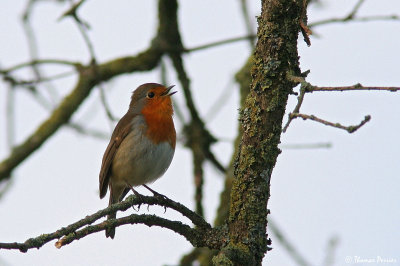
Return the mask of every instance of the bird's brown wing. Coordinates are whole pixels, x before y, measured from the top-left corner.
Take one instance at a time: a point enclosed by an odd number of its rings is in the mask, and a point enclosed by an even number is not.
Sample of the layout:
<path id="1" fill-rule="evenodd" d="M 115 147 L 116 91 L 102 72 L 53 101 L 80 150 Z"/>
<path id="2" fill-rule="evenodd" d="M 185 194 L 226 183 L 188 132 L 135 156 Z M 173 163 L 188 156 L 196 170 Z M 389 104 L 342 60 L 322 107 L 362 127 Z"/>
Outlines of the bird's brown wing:
<path id="1" fill-rule="evenodd" d="M 101 169 L 99 176 L 99 182 L 100 198 L 102 198 L 106 195 L 111 174 L 111 168 L 114 157 L 118 148 L 126 136 L 128 135 L 132 128 L 132 121 L 135 116 L 136 115 L 129 112 L 125 114 L 117 124 L 112 135 L 109 143 L 105 152 L 103 156 Z"/>

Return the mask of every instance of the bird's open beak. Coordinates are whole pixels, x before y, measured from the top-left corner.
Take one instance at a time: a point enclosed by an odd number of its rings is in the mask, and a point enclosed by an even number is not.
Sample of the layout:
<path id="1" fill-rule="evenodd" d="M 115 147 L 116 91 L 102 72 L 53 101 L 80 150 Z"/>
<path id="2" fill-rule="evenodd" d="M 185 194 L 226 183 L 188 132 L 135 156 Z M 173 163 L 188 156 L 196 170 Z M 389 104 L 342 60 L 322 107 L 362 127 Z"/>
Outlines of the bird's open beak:
<path id="1" fill-rule="evenodd" d="M 165 92 L 162 93 L 162 96 L 171 96 L 177 92 L 178 91 L 174 91 L 170 93 L 169 94 L 170 90 L 176 85 L 172 85 L 168 87 L 167 87 L 165 91 Z"/>

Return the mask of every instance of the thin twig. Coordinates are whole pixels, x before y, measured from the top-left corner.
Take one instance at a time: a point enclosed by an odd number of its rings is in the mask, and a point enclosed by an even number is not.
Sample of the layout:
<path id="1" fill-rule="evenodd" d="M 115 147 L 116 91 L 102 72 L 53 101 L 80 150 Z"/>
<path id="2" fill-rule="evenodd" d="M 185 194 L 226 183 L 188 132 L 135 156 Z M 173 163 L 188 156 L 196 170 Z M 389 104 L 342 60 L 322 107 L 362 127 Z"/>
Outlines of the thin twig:
<path id="1" fill-rule="evenodd" d="M 307 8 L 308 2 L 307 0 L 303 0 L 301 16 L 300 15 L 299 21 L 300 29 L 302 33 L 305 43 L 306 41 L 307 46 L 311 46 L 311 41 L 309 36 L 313 33 L 307 24 Z"/>
<path id="2" fill-rule="evenodd" d="M 13 180 L 14 179 L 10 178 L 9 179 L 2 182 L 0 182 L 0 201 L 3 198 L 10 189 L 14 183 L 13 184 Z"/>
<path id="3" fill-rule="evenodd" d="M 242 15 L 243 15 L 243 19 L 245 23 L 246 29 L 248 36 L 254 36 L 253 38 L 249 38 L 248 40 L 249 40 L 250 49 L 253 50 L 255 46 L 255 44 L 254 42 L 256 37 L 255 37 L 254 26 L 252 25 L 252 21 L 250 18 L 250 17 L 247 4 L 247 0 L 240 0 Z"/>
<path id="4" fill-rule="evenodd" d="M 31 61 L 35 61 L 39 58 L 38 48 L 38 44 L 35 32 L 33 27 L 31 23 L 31 19 L 33 11 L 34 4 L 39 1 L 34 0 L 30 0 L 27 5 L 22 17 L 23 27 L 27 39 L 29 51 L 29 54 Z M 54 86 L 50 83 L 43 86 L 49 95 L 53 103 L 53 104 L 57 101 L 58 95 L 56 91 Z M 42 80 L 44 75 L 38 64 L 32 64 L 31 67 L 36 80 Z"/>
<path id="5" fill-rule="evenodd" d="M 78 17 L 76 13 L 76 8 L 73 17 L 83 38 L 85 42 L 91 57 L 91 61 L 95 71 L 95 75 L 98 75 L 98 69 L 97 60 L 93 44 L 89 37 L 88 33 L 86 31 L 88 27 L 88 23 L 83 22 L 83 20 Z M 113 115 L 109 106 L 105 95 L 105 90 L 101 82 L 98 85 L 100 92 L 100 97 L 102 105 L 104 109 L 109 120 L 113 122 L 117 120 L 115 116 Z M 82 0 L 78 3 L 80 4 L 77 6 L 78 9 L 79 5 L 85 0 Z"/>
<path id="6" fill-rule="evenodd" d="M 15 89 L 10 86 L 9 85 L 7 89 L 6 114 L 6 142 L 9 150 L 11 150 L 15 144 Z"/>
<path id="7" fill-rule="evenodd" d="M 204 152 L 203 147 L 204 136 L 198 135 L 194 138 L 193 136 L 197 133 L 201 131 L 206 131 L 204 124 L 201 120 L 199 116 L 192 97 L 190 87 L 190 82 L 183 65 L 182 58 L 180 54 L 171 54 L 170 57 L 177 73 L 183 90 L 186 101 L 187 108 L 189 109 L 192 119 L 189 125 L 186 125 L 186 137 L 188 137 L 186 142 L 186 146 L 191 149 L 193 157 L 195 193 L 195 204 L 196 213 L 202 216 L 204 215 L 203 204 L 202 206 L 204 177 L 203 174 L 203 165 L 206 158 Z"/>
<path id="8" fill-rule="evenodd" d="M 347 18 L 350 19 L 354 18 L 356 14 L 360 8 L 361 6 L 365 1 L 366 0 L 359 0 L 353 8 L 353 10 L 348 14 Z"/>
<path id="9" fill-rule="evenodd" d="M 89 136 L 100 139 L 107 140 L 110 138 L 110 135 L 104 132 L 92 129 L 87 128 L 77 123 L 69 122 L 71 123 L 66 124 L 66 126 L 72 129 L 81 134 Z"/>
<path id="10" fill-rule="evenodd" d="M 376 21 L 395 20 L 400 20 L 400 17 L 397 15 L 378 15 L 374 16 L 370 16 L 360 17 L 349 19 L 346 18 L 348 17 L 340 18 L 333 18 L 314 22 L 307 25 L 311 28 L 318 26 L 325 25 L 333 23 L 342 22 L 340 23 L 351 22 L 363 22 Z"/>
<path id="11" fill-rule="evenodd" d="M 357 125 L 348 126 L 344 126 L 339 123 L 333 123 L 323 119 L 317 117 L 313 115 L 309 115 L 297 113 L 291 113 L 290 116 L 294 118 L 300 117 L 301 118 L 304 120 L 305 120 L 309 119 L 323 124 L 329 126 L 345 130 L 349 133 L 353 133 L 369 121 L 370 121 L 371 117 L 370 115 L 365 116 L 363 120 Z"/>
<path id="12" fill-rule="evenodd" d="M 95 75 L 98 75 L 98 70 L 97 59 L 93 43 L 92 42 L 87 31 L 90 27 L 88 23 L 84 21 L 78 16 L 77 12 L 81 5 L 85 0 L 80 1 L 71 5 L 70 9 L 61 16 L 60 19 L 70 16 L 74 20 L 83 39 L 89 52 L 91 60 L 91 64 L 92 64 L 94 69 Z M 100 99 L 107 116 L 109 120 L 113 122 L 117 120 L 115 116 L 113 115 L 109 106 L 106 99 L 104 87 L 100 81 L 97 85 L 100 91 Z"/>
<path id="13" fill-rule="evenodd" d="M 335 265 L 335 253 L 337 250 L 337 249 L 339 242 L 339 238 L 338 236 L 334 236 L 329 239 L 327 248 L 326 252 L 326 256 L 324 260 L 323 266 L 331 266 Z"/>
<path id="14" fill-rule="evenodd" d="M 0 70 L 0 73 L 9 73 L 20 69 L 26 67 L 30 67 L 35 65 L 48 64 L 56 64 L 70 66 L 75 67 L 79 65 L 79 64 L 80 63 L 71 61 L 58 59 L 37 59 L 19 64 L 16 65 L 7 69 Z"/>
<path id="15" fill-rule="evenodd" d="M 227 40 L 218 41 L 207 44 L 194 47 L 186 49 L 184 49 L 184 52 L 192 52 L 200 50 L 206 49 L 217 46 L 224 45 L 230 43 L 246 40 L 251 40 L 257 37 L 255 36 L 257 35 L 248 35 L 246 36 L 233 38 L 225 39 Z"/>
<path id="16" fill-rule="evenodd" d="M 310 27 L 314 27 L 333 23 L 342 22 L 342 23 L 349 22 L 355 22 L 359 21 L 362 22 L 369 21 L 390 20 L 400 20 L 400 17 L 396 15 L 379 15 L 373 16 L 355 17 L 358 12 L 360 8 L 365 1 L 366 0 L 359 0 L 348 14 L 342 17 L 336 18 L 332 18 L 314 22 L 307 25 Z"/>
<path id="17" fill-rule="evenodd" d="M 282 149 L 328 149 L 332 147 L 332 143 L 328 142 L 326 143 L 311 143 L 293 144 L 284 144 L 278 146 Z"/>
<path id="18" fill-rule="evenodd" d="M 201 215 L 203 215 L 202 197 L 203 197 L 203 164 L 207 158 L 215 167 L 221 167 L 221 164 L 216 164 L 217 160 L 210 150 L 212 145 L 216 140 L 206 128 L 204 123 L 199 114 L 194 102 L 190 85 L 190 81 L 183 63 L 182 52 L 176 51 L 170 51 L 168 54 L 172 62 L 172 63 L 182 87 L 186 102 L 191 118 L 190 123 L 185 126 L 184 129 L 187 140 L 185 145 L 192 150 L 194 170 L 193 168 L 196 190 L 195 198 L 196 204 L 196 212 Z M 170 12 L 168 24 L 164 26 L 170 26 L 169 31 L 162 34 L 168 34 L 169 38 L 165 40 L 169 42 L 164 46 L 169 47 L 183 47 L 177 21 L 177 5 L 168 5 L 167 0 L 164 5 L 160 6 L 164 12 L 164 8 L 175 8 Z"/>
<path id="19" fill-rule="evenodd" d="M 110 108 L 107 102 L 107 97 L 105 95 L 104 87 L 100 84 L 97 86 L 99 87 L 100 95 L 101 102 L 104 109 L 109 120 L 113 122 L 118 120 L 112 113 Z"/>
<path id="20" fill-rule="evenodd" d="M 345 127 L 338 123 L 332 123 L 318 118 L 313 115 L 300 114 L 300 108 L 303 102 L 305 93 L 311 93 L 317 91 L 341 91 L 364 90 L 369 90 L 388 91 L 395 92 L 400 90 L 400 87 L 365 87 L 359 83 L 352 86 L 332 87 L 321 87 L 315 86 L 310 83 L 306 81 L 304 77 L 293 76 L 288 74 L 286 78 L 292 82 L 301 84 L 300 93 L 298 97 L 298 101 L 296 106 L 292 112 L 288 114 L 288 120 L 284 127 L 282 131 L 286 132 L 292 120 L 298 117 L 302 117 L 304 120 L 309 119 L 331 126 L 344 129 L 351 133 L 352 133 L 369 121 L 371 117 L 369 115 L 365 117 L 361 124 L 357 126 L 353 126 Z M 305 72 L 304 75 L 308 75 L 308 72 Z"/>
<path id="21" fill-rule="evenodd" d="M 32 61 L 35 61 L 38 57 L 38 52 L 36 36 L 34 32 L 33 28 L 30 22 L 30 19 L 32 12 L 34 6 L 35 0 L 29 0 L 29 1 L 22 16 L 23 28 L 27 39 L 29 51 L 29 55 Z M 36 65 L 31 65 L 33 72 L 37 79 L 40 79 L 40 72 Z"/>
<path id="22" fill-rule="evenodd" d="M 310 86 L 307 86 L 306 91 L 307 92 L 324 91 L 346 91 L 365 90 L 369 90 L 386 91 L 395 92 L 400 90 L 400 87 L 388 87 L 364 86 L 359 83 L 356 84 L 351 86 L 327 87 L 323 87 L 313 86 L 310 83 Z"/>
<path id="23" fill-rule="evenodd" d="M 160 76 L 161 84 L 168 85 L 170 84 L 167 78 L 167 70 L 165 61 L 166 59 L 165 57 L 161 60 L 160 65 Z M 176 114 L 176 116 L 181 124 L 185 124 L 185 121 L 183 113 L 180 108 L 176 101 L 173 101 L 174 114 Z"/>
<path id="24" fill-rule="evenodd" d="M 306 91 L 306 85 L 305 87 L 302 83 L 300 90 L 300 93 L 298 97 L 297 96 L 298 101 L 294 109 L 288 116 L 288 120 L 282 131 L 284 133 L 285 133 L 293 119 L 295 118 L 290 115 L 293 113 L 298 113 L 300 112 L 300 108 L 303 102 Z"/>
<path id="25" fill-rule="evenodd" d="M 221 91 L 217 97 L 213 97 L 215 98 L 214 102 L 204 116 L 206 121 L 209 122 L 213 120 L 216 116 L 219 111 L 224 107 L 226 103 L 229 99 L 234 93 L 233 90 L 234 86 L 233 79 L 230 79 L 227 85 Z"/>
<path id="26" fill-rule="evenodd" d="M 283 233 L 273 221 L 269 216 L 268 221 L 268 227 L 271 231 L 271 232 L 290 255 L 290 257 L 294 259 L 298 265 L 305 266 L 309 266 L 311 265 L 298 251 L 292 243 L 290 243 Z"/>
<path id="27" fill-rule="evenodd" d="M 72 71 L 56 74 L 52 76 L 46 77 L 40 76 L 39 79 L 29 80 L 21 80 L 11 76 L 9 74 L 5 74 L 0 72 L 0 74 L 3 74 L 4 78 L 5 81 L 9 81 L 15 87 L 19 87 L 17 86 L 24 87 L 28 87 L 30 90 L 32 87 L 32 85 L 41 84 L 39 83 L 44 83 L 71 76 L 75 74 L 77 72 Z"/>
<path id="28" fill-rule="evenodd" d="M 66 17 L 71 16 L 76 16 L 78 10 L 85 1 L 86 0 L 82 0 L 76 3 L 71 5 L 71 7 L 60 16 L 58 20 L 59 21 Z"/>
<path id="29" fill-rule="evenodd" d="M 73 4 L 69 10 L 63 14 L 61 18 L 69 16 L 73 18 L 84 41 L 89 52 L 91 59 L 91 63 L 94 67 L 95 75 L 98 75 L 98 70 L 97 59 L 93 44 L 87 32 L 89 28 L 89 24 L 80 18 L 77 13 L 78 9 L 85 0 L 82 0 L 77 3 Z M 113 122 L 117 120 L 111 111 L 107 102 L 104 88 L 100 82 L 98 85 L 100 92 L 100 99 L 103 107 L 109 120 Z"/>

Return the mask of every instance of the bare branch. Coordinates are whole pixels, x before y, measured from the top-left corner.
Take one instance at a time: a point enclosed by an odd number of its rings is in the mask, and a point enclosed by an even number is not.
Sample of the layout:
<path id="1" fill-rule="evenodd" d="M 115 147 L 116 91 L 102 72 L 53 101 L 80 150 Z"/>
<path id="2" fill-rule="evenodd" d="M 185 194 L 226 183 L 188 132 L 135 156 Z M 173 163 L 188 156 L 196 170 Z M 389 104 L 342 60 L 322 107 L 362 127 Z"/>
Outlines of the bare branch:
<path id="1" fill-rule="evenodd" d="M 189 226 L 182 223 L 178 221 L 173 221 L 153 215 L 148 215 L 144 214 L 140 215 L 136 214 L 133 214 L 128 216 L 116 219 L 111 219 L 96 225 L 90 225 L 82 229 L 64 236 L 64 237 L 56 242 L 55 245 L 58 249 L 76 240 L 78 240 L 88 235 L 105 230 L 112 225 L 114 227 L 129 224 L 144 224 L 148 226 L 158 226 L 169 229 L 185 237 L 189 241 L 193 244 L 195 244 L 195 239 L 199 238 L 198 234 L 198 230 L 194 229 Z"/>
<path id="2" fill-rule="evenodd" d="M 89 234 L 104 230 L 108 227 L 112 226 L 114 227 L 125 224 L 141 223 L 149 225 L 157 225 L 165 227 L 183 235 L 193 244 L 202 245 L 206 245 L 212 248 L 222 245 L 223 240 L 217 240 L 217 237 L 208 239 L 207 235 L 220 234 L 225 234 L 224 229 L 212 229 L 210 225 L 201 217 L 183 205 L 166 197 L 151 197 L 142 195 L 138 197 L 131 195 L 126 200 L 110 206 L 56 231 L 48 234 L 43 234 L 37 237 L 28 239 L 23 243 L 0 243 L 0 249 L 17 249 L 23 252 L 33 248 L 39 248 L 51 241 L 66 236 L 55 244 L 58 248 L 73 241 L 81 238 Z M 113 219 L 91 226 L 95 221 L 109 214 L 119 211 L 125 211 L 134 205 L 139 205 L 141 204 L 156 205 L 172 209 L 180 213 L 191 220 L 198 229 L 192 229 L 188 226 L 176 221 L 170 221 L 154 215 L 132 215 L 117 219 Z M 200 232 L 207 232 L 203 236 L 199 238 Z M 215 243 L 210 242 L 215 241 Z"/>
<path id="3" fill-rule="evenodd" d="M 356 15 L 364 1 L 365 0 L 359 0 L 353 8 L 348 14 L 343 17 L 326 19 L 324 20 L 318 21 L 308 24 L 309 27 L 314 27 L 328 24 L 342 22 L 340 23 L 351 22 L 362 22 L 369 21 L 390 20 L 400 20 L 400 17 L 396 15 L 380 15 L 372 16 L 356 17 Z"/>
<path id="4" fill-rule="evenodd" d="M 364 90 L 369 90 L 386 91 L 395 92 L 400 90 L 400 87 L 384 87 L 368 86 L 366 87 L 358 83 L 354 85 L 350 86 L 329 87 L 322 87 L 314 86 L 308 83 L 311 86 L 307 86 L 306 91 L 306 92 L 325 91 L 345 91 Z"/>
<path id="5" fill-rule="evenodd" d="M 352 86 L 334 87 L 319 87 L 315 86 L 308 82 L 301 76 L 293 76 L 288 73 L 287 79 L 295 83 L 301 83 L 300 91 L 300 95 L 298 97 L 298 102 L 296 106 L 292 112 L 288 114 L 288 120 L 282 131 L 286 132 L 289 126 L 293 119 L 300 117 L 304 119 L 304 120 L 308 119 L 316 121 L 322 123 L 326 125 L 335 127 L 343 129 L 349 132 L 349 133 L 353 133 L 370 120 L 371 117 L 368 114 L 365 118 L 359 125 L 355 126 L 343 126 L 338 123 L 333 123 L 319 118 L 313 115 L 300 114 L 300 108 L 302 104 L 304 99 L 305 93 L 311 93 L 315 91 L 340 91 L 363 90 L 369 90 L 388 91 L 395 92 L 400 90 L 400 87 L 364 87 L 359 83 Z M 306 76 L 310 72 L 306 72 L 302 74 Z"/>
<path id="6" fill-rule="evenodd" d="M 326 120 L 324 120 L 313 115 L 309 115 L 297 113 L 292 113 L 291 112 L 290 117 L 295 118 L 299 117 L 305 120 L 309 119 L 323 124 L 329 126 L 345 130 L 349 133 L 353 133 L 369 121 L 370 121 L 371 117 L 370 115 L 365 116 L 363 120 L 357 125 L 349 126 L 344 126 L 339 123 L 333 123 Z"/>
<path id="7" fill-rule="evenodd" d="M 307 25 L 310 27 L 314 27 L 328 24 L 342 22 L 342 23 L 349 22 L 358 22 L 356 21 L 362 22 L 369 21 L 390 20 L 400 20 L 400 17 L 396 15 L 379 15 L 373 16 L 355 17 L 358 12 L 360 8 L 365 1 L 366 0 L 359 0 L 348 14 L 342 17 L 336 18 L 332 18 L 314 22 Z"/>

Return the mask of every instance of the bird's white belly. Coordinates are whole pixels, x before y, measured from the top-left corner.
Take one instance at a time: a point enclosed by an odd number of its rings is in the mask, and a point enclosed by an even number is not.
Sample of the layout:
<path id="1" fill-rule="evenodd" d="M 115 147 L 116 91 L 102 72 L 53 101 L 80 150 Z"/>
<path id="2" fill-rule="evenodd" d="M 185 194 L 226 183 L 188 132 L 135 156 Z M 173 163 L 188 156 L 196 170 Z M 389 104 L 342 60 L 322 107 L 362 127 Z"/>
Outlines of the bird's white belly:
<path id="1" fill-rule="evenodd" d="M 155 144 L 146 137 L 138 130 L 134 130 L 128 134 L 121 144 L 113 160 L 112 171 L 112 175 L 120 182 L 127 182 L 132 186 L 137 186 L 154 182 L 157 179 L 163 175 L 169 166 L 172 160 L 174 154 L 174 150 L 168 142 L 163 142 Z M 125 147 L 122 150 L 121 147 Z"/>

